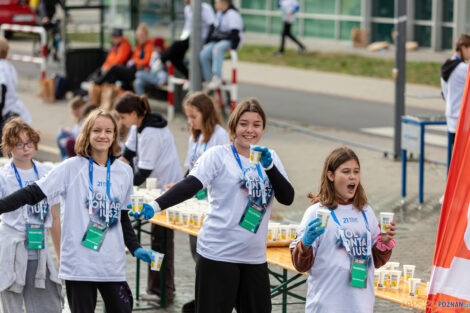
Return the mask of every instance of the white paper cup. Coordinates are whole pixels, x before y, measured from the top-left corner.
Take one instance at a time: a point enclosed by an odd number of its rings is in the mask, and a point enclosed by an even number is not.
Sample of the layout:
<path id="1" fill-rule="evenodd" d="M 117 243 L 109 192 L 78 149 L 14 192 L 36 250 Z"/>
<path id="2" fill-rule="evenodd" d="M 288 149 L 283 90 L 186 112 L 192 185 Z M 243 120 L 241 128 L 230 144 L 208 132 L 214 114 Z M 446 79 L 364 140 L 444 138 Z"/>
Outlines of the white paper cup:
<path id="1" fill-rule="evenodd" d="M 403 274 L 405 282 L 407 282 L 409 279 L 414 277 L 414 274 L 416 266 L 414 265 L 403 265 Z"/>
<path id="2" fill-rule="evenodd" d="M 374 272 L 374 288 L 378 288 L 379 286 L 380 278 L 380 274 L 381 270 L 380 269 L 376 269 Z"/>
<path id="3" fill-rule="evenodd" d="M 202 225 L 203 215 L 204 217 L 203 213 L 197 212 L 199 213 L 195 213 L 191 214 L 193 222 L 192 226 L 195 228 L 200 228 Z"/>
<path id="4" fill-rule="evenodd" d="M 294 224 L 290 224 L 292 225 L 289 225 L 289 240 L 295 240 L 298 228 L 298 225 Z"/>
<path id="5" fill-rule="evenodd" d="M 267 241 L 269 242 L 273 242 L 274 240 L 273 232 L 274 232 L 272 227 L 268 227 L 267 237 Z"/>
<path id="6" fill-rule="evenodd" d="M 154 258 L 154 261 L 151 262 L 151 270 L 156 271 L 160 271 L 164 256 L 164 254 L 158 252 L 152 251 L 152 254 Z"/>
<path id="7" fill-rule="evenodd" d="M 380 212 L 380 213 L 381 233 L 385 233 L 389 230 L 391 222 L 392 222 L 394 217 L 394 213 L 388 212 Z"/>
<path id="8" fill-rule="evenodd" d="M 388 277 L 389 271 L 387 270 L 381 270 L 379 273 L 379 282 L 378 287 L 380 288 L 384 288 L 388 287 L 389 284 L 387 283 L 389 282 Z"/>
<path id="9" fill-rule="evenodd" d="M 421 279 L 417 278 L 411 278 L 408 280 L 409 288 L 409 295 L 413 297 L 418 297 L 420 292 L 419 288 L 420 288 Z"/>
<path id="10" fill-rule="evenodd" d="M 174 216 L 175 220 L 174 224 L 177 225 L 182 225 L 182 220 L 181 209 L 174 209 Z"/>
<path id="11" fill-rule="evenodd" d="M 283 225 L 279 227 L 280 242 L 281 241 L 288 241 L 289 237 L 289 226 Z"/>
<path id="12" fill-rule="evenodd" d="M 181 212 L 181 219 L 183 227 L 189 227 L 190 225 L 190 213 L 186 211 L 182 211 L 184 212 Z"/>
<path id="13" fill-rule="evenodd" d="M 167 222 L 171 224 L 174 224 L 175 222 L 175 215 L 173 210 L 171 209 L 167 209 L 165 210 L 166 212 Z"/>
<path id="14" fill-rule="evenodd" d="M 157 178 L 147 178 L 146 181 L 146 189 L 151 190 L 153 190 L 157 188 Z"/>
<path id="15" fill-rule="evenodd" d="M 131 211 L 132 213 L 136 213 L 137 209 L 138 202 L 137 199 L 138 196 L 136 195 L 132 195 L 130 196 L 131 200 Z"/>
<path id="16" fill-rule="evenodd" d="M 397 270 L 393 270 L 391 271 L 390 272 L 390 288 L 395 289 L 399 289 L 399 285 L 401 276 L 401 271 Z"/>
<path id="17" fill-rule="evenodd" d="M 279 241 L 280 239 L 280 223 L 272 223 L 270 222 L 268 226 L 268 228 L 271 228 L 272 230 L 273 241 Z"/>
<path id="18" fill-rule="evenodd" d="M 398 270 L 399 268 L 400 263 L 398 262 L 387 262 L 388 266 L 388 268 L 390 271 L 394 270 Z"/>
<path id="19" fill-rule="evenodd" d="M 326 209 L 318 209 L 316 212 L 316 217 L 320 219 L 321 223 L 322 224 L 318 227 L 324 226 L 326 227 L 330 216 L 331 214 L 330 210 Z"/>
<path id="20" fill-rule="evenodd" d="M 140 195 L 131 195 L 131 199 L 132 211 L 134 213 L 139 213 L 142 211 L 144 200 L 144 196 Z"/>
<path id="21" fill-rule="evenodd" d="M 254 149 L 255 147 L 259 147 L 261 146 L 251 145 L 250 146 L 250 163 L 257 164 L 259 163 L 261 156 L 261 151 L 255 151 Z"/>

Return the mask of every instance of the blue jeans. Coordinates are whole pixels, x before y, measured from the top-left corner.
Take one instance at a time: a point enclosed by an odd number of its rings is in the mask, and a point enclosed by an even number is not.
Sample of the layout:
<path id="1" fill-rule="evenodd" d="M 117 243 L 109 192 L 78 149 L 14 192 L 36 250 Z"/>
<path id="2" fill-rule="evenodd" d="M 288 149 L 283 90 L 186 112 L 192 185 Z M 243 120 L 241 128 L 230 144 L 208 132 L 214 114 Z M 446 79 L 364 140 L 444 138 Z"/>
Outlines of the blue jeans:
<path id="1" fill-rule="evenodd" d="M 231 40 L 223 40 L 218 42 L 211 42 L 207 44 L 203 48 L 200 53 L 200 61 L 204 80 L 207 82 L 211 80 L 213 75 L 217 76 L 222 77 L 222 66 L 224 58 L 224 54 L 231 46 Z"/>
<path id="2" fill-rule="evenodd" d="M 134 90 L 137 95 L 141 95 L 145 93 L 145 87 L 148 85 L 159 85 L 165 83 L 167 80 L 167 74 L 166 72 L 161 70 L 156 72 L 149 72 L 140 70 L 136 72 L 135 77 L 136 77 L 133 83 Z"/>

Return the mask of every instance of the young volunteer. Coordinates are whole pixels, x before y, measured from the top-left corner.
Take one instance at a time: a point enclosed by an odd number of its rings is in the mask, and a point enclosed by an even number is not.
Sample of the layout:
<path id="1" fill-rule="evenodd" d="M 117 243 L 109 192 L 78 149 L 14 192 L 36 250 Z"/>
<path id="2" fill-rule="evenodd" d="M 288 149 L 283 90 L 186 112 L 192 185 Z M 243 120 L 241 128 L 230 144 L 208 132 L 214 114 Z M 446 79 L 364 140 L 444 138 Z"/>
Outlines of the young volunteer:
<path id="1" fill-rule="evenodd" d="M 157 178 L 157 187 L 162 188 L 167 184 L 180 181 L 183 176 L 173 136 L 170 130 L 167 126 L 167 122 L 160 114 L 152 113 L 146 97 L 127 92 L 120 97 L 115 104 L 115 108 L 120 117 L 120 122 L 129 129 L 124 151 L 121 160 L 128 163 L 132 162 L 134 167 L 134 185 L 138 186 L 145 182 L 146 178 L 151 177 Z M 167 244 L 165 249 L 166 267 L 166 297 L 170 302 L 174 296 L 174 245 L 173 241 L 174 235 L 173 230 L 152 224 L 151 231 L 152 250 L 163 251 L 159 238 L 162 232 L 166 232 Z M 156 295 L 160 295 L 160 272 L 149 270 L 148 279 L 147 294 L 142 295 L 143 299 L 156 300 Z"/>
<path id="2" fill-rule="evenodd" d="M 2 266 L 0 270 L 0 311 L 5 312 L 18 313 L 22 312 L 23 304 L 28 312 L 49 313 L 61 313 L 62 293 L 61 282 L 57 275 L 57 271 L 48 250 L 45 230 L 49 229 L 56 254 L 59 259 L 60 239 L 60 224 L 58 210 L 59 198 L 52 198 L 31 206 L 27 205 L 18 210 L 1 214 L 0 233 L 0 262 Z M 0 168 L 0 197 L 4 197 L 25 186 L 30 185 L 48 173 L 51 168 L 33 160 L 40 138 L 39 133 L 18 117 L 9 120 L 4 127 L 2 146 L 4 155 L 11 155 L 11 163 Z"/>
<path id="3" fill-rule="evenodd" d="M 299 8 L 299 4 L 297 0 L 281 0 L 277 2 L 278 9 L 279 7 L 282 11 L 283 15 L 283 30 L 281 36 L 281 42 L 279 51 L 276 52 L 275 55 L 281 55 L 284 53 L 285 43 L 285 38 L 288 37 L 298 45 L 299 49 L 299 54 L 302 54 L 305 50 L 305 46 L 292 34 L 291 29 L 292 25 L 295 21 L 296 17 L 296 13 L 298 12 Z"/>
<path id="4" fill-rule="evenodd" d="M 183 106 L 187 118 L 191 133 L 189 137 L 188 150 L 184 165 L 188 169 L 188 173 L 191 171 L 199 157 L 210 148 L 216 146 L 230 143 L 227 131 L 221 125 L 221 119 L 220 115 L 217 111 L 214 101 L 206 94 L 201 92 L 197 92 L 185 99 Z M 194 261 L 197 262 L 198 255 L 196 251 L 197 237 L 189 235 L 191 252 Z M 183 305 L 183 313 L 195 312 L 195 301 L 194 300 Z M 207 199 L 207 190 L 203 189 L 197 193 L 197 199 Z"/>
<path id="5" fill-rule="evenodd" d="M 241 15 L 235 7 L 231 4 L 231 0 L 215 0 L 215 6 L 217 10 L 215 28 L 211 30 L 206 40 L 206 43 L 200 53 L 200 60 L 203 77 L 207 83 L 207 90 L 213 90 L 218 89 L 222 84 L 222 66 L 225 51 L 230 49 L 237 50 L 240 46 L 242 38 L 243 26 L 243 21 Z"/>
<path id="6" fill-rule="evenodd" d="M 260 164 L 249 163 L 250 145 L 256 145 L 261 139 L 266 123 L 265 113 L 256 99 L 250 98 L 239 103 L 230 117 L 228 124 L 231 144 L 215 146 L 208 150 L 199 158 L 187 177 L 150 204 L 143 212 L 146 218 L 153 216 L 154 212 L 170 207 L 192 197 L 203 188 L 207 188 L 208 198 L 211 208 L 210 212 L 205 219 L 197 241 L 197 251 L 200 256 L 196 266 L 196 313 L 231 313 L 235 306 L 238 313 L 251 312 L 271 312 L 270 286 L 266 260 L 266 243 L 268 224 L 274 197 L 282 204 L 290 206 L 294 197 L 294 191 L 286 176 L 282 163 L 275 152 L 264 147 L 257 147 L 256 151 L 262 151 Z"/>
<path id="7" fill-rule="evenodd" d="M 379 268 L 389 260 L 394 246 L 395 225 L 394 221 L 387 234 L 381 234 L 377 220 L 372 209 L 367 203 L 365 192 L 360 181 L 360 167 L 358 158 L 352 150 L 345 147 L 340 147 L 331 152 L 325 161 L 321 178 L 320 189 L 316 196 L 308 195 L 315 204 L 308 208 L 304 215 L 296 238 L 290 247 L 294 266 L 299 272 L 308 272 L 307 288 L 306 313 L 323 312 L 347 312 L 362 313 L 373 312 L 374 302 L 374 267 Z M 316 216 L 319 209 L 329 209 L 331 213 L 325 228 Z"/>
<path id="8" fill-rule="evenodd" d="M 126 211 L 132 191 L 132 169 L 126 164 L 116 159 L 120 151 L 117 139 L 118 135 L 116 123 L 112 116 L 101 109 L 97 109 L 88 116 L 77 139 L 75 148 L 77 156 L 66 160 L 38 181 L 19 190 L 0 200 L 0 213 L 13 211 L 27 204 L 34 205 L 46 198 L 50 199 L 60 196 L 64 198 L 65 205 L 62 217 L 62 226 L 59 277 L 65 281 L 68 302 L 72 313 L 94 312 L 97 298 L 97 290 L 99 290 L 104 301 L 107 312 L 131 312 L 133 304 L 132 294 L 126 282 L 126 259 L 124 243 L 133 255 L 148 263 L 153 259 L 151 251 L 140 247 Z"/>

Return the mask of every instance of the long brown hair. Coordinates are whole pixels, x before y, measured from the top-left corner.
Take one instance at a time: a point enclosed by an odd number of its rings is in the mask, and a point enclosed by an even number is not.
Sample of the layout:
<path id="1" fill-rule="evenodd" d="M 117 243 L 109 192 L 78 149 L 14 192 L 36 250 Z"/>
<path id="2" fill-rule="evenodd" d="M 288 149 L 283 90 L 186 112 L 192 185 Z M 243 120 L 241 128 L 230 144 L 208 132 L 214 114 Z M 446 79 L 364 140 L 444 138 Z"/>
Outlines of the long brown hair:
<path id="1" fill-rule="evenodd" d="M 263 129 L 265 129 L 266 123 L 266 115 L 259 102 L 256 98 L 249 98 L 242 101 L 236 106 L 234 110 L 231 114 L 229 118 L 228 125 L 228 130 L 231 142 L 235 139 L 236 133 L 236 128 L 239 121 L 242 115 L 247 112 L 251 112 L 258 113 L 262 119 L 263 123 Z"/>
<path id="2" fill-rule="evenodd" d="M 8 120 L 5 124 L 3 128 L 3 132 L 1 140 L 1 145 L 4 156 L 6 156 L 14 149 L 16 144 L 20 141 L 20 133 L 25 132 L 34 144 L 36 150 L 38 150 L 38 144 L 40 141 L 40 136 L 38 132 L 25 122 L 19 117 L 15 117 Z"/>
<path id="3" fill-rule="evenodd" d="M 360 167 L 359 159 L 353 150 L 347 147 L 340 147 L 333 150 L 326 158 L 321 176 L 319 192 L 315 195 L 309 192 L 308 196 L 311 200 L 312 203 L 319 202 L 323 205 L 332 209 L 336 209 L 338 205 L 338 201 L 333 182 L 328 179 L 328 172 L 333 172 L 344 163 L 350 160 L 355 160 Z M 361 210 L 367 203 L 367 198 L 364 190 L 360 182 L 359 183 L 351 203 L 358 209 Z"/>
<path id="4" fill-rule="evenodd" d="M 94 109 L 88 116 L 85 120 L 82 127 L 81 131 L 76 140 L 75 145 L 75 150 L 76 154 L 87 158 L 91 156 L 91 152 L 90 135 L 92 129 L 96 121 L 100 117 L 104 117 L 109 118 L 112 122 L 114 126 L 114 131 L 113 142 L 107 153 L 111 156 L 117 156 L 121 153 L 121 148 L 119 144 L 119 131 L 117 123 L 115 119 L 111 113 L 106 111 L 102 109 Z"/>
<path id="5" fill-rule="evenodd" d="M 458 39 L 455 45 L 455 51 L 459 53 L 462 58 L 463 58 L 463 53 L 462 48 L 465 47 L 469 47 L 470 45 L 470 35 L 465 34 L 461 34 Z"/>
<path id="6" fill-rule="evenodd" d="M 151 113 L 151 109 L 147 97 L 143 95 L 139 96 L 131 92 L 126 92 L 118 98 L 115 106 L 115 110 L 119 113 L 129 114 L 135 111 L 140 118 L 144 116 Z"/>
<path id="7" fill-rule="evenodd" d="M 203 143 L 208 142 L 211 138 L 215 131 L 216 126 L 222 124 L 220 115 L 218 111 L 214 100 L 209 96 L 205 93 L 201 92 L 195 92 L 184 100 L 183 106 L 187 107 L 191 106 L 197 109 L 202 115 L 202 130 L 196 130 L 191 127 L 190 130 L 194 141 L 197 141 L 198 136 L 202 133 L 203 137 Z"/>

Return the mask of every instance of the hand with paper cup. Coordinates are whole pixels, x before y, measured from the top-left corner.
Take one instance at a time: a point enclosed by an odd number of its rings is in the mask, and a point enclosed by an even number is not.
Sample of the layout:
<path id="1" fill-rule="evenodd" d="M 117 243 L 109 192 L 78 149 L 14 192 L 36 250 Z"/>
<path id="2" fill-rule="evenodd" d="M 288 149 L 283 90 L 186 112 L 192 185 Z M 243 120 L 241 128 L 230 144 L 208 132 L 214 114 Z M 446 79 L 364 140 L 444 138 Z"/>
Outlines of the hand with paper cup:
<path id="1" fill-rule="evenodd" d="M 145 220 L 151 219 L 154 215 L 156 210 L 154 208 L 151 204 L 145 203 L 143 203 L 143 207 L 140 213 L 136 212 L 132 212 L 132 205 L 130 204 L 127 205 L 128 210 L 129 208 L 129 212 L 128 214 L 136 219 L 138 219 L 142 216 L 144 216 Z M 152 204 L 155 202 L 155 203 L 157 202 L 153 201 Z"/>
<path id="2" fill-rule="evenodd" d="M 316 238 L 317 238 L 322 234 L 323 234 L 325 230 L 325 226 L 319 227 L 321 224 L 320 218 L 316 218 L 310 222 L 306 228 L 305 232 L 302 237 L 302 241 L 304 245 L 309 247 L 312 246 L 312 245 Z"/>
<path id="3" fill-rule="evenodd" d="M 391 221 L 388 230 L 384 233 L 381 234 L 381 240 L 383 244 L 388 245 L 388 243 L 392 240 L 396 233 L 396 225 L 394 221 Z"/>
<path id="4" fill-rule="evenodd" d="M 258 146 L 254 146 L 252 151 L 256 151 L 261 153 L 260 160 L 261 165 L 266 169 L 270 169 L 272 164 L 273 164 L 273 160 L 270 152 L 268 148 L 266 147 Z"/>
<path id="5" fill-rule="evenodd" d="M 152 253 L 152 250 L 145 249 L 140 247 L 134 251 L 134 256 L 139 259 L 151 265 L 151 262 L 154 261 L 154 257 Z"/>

